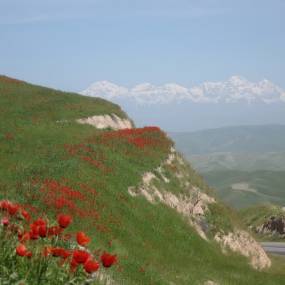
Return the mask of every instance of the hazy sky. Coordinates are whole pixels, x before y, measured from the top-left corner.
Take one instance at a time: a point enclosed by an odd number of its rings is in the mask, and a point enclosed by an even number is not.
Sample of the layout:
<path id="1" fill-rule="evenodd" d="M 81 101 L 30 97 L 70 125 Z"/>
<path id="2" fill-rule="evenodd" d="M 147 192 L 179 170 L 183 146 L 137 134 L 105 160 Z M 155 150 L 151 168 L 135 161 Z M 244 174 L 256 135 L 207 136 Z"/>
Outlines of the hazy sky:
<path id="1" fill-rule="evenodd" d="M 75 91 L 84 90 L 92 81 L 107 80 L 127 86 L 143 82 L 162 84 L 166 82 L 175 82 L 189 87 L 207 80 L 224 80 L 232 75 L 239 74 L 251 80 L 258 80 L 266 78 L 285 89 L 285 66 L 285 0 L 139 0 L 50 0 L 46 1 L 34 0 L 0 0 L 0 73 L 53 87 Z"/>

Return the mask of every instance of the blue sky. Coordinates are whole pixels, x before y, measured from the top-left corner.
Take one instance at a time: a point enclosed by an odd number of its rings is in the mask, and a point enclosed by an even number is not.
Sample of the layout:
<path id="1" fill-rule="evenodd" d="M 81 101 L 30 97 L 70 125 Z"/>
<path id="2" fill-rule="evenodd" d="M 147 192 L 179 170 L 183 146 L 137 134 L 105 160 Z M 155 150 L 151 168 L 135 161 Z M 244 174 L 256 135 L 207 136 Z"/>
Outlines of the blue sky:
<path id="1" fill-rule="evenodd" d="M 207 80 L 224 80 L 232 75 L 239 74 L 251 80 L 259 80 L 266 78 L 285 89 L 285 59 L 284 55 L 285 47 L 285 0 L 279 0 L 151 0 L 51 0 L 47 1 L 31 0 L 0 0 L 0 73 L 23 79 L 29 81 L 62 89 L 78 91 L 85 89 L 92 81 L 109 80 L 118 84 L 130 86 L 143 82 L 158 84 L 173 82 L 187 86 L 195 85 Z"/>

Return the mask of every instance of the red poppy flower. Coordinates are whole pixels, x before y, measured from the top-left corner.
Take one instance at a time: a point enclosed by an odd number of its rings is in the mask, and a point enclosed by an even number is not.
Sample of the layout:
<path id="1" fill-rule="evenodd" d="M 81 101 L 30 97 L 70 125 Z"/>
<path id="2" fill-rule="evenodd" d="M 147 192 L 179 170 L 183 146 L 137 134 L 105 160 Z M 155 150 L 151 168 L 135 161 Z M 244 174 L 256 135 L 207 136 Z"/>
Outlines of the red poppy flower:
<path id="1" fill-rule="evenodd" d="M 84 264 L 84 268 L 87 273 L 91 273 L 96 272 L 99 268 L 100 265 L 99 264 L 97 261 L 89 260 Z"/>
<path id="2" fill-rule="evenodd" d="M 61 256 L 62 248 L 51 248 L 50 250 L 51 254 L 55 257 L 60 257 Z"/>
<path id="3" fill-rule="evenodd" d="M 90 256 L 90 254 L 88 252 L 80 250 L 75 250 L 73 253 L 73 259 L 79 264 L 83 264 L 87 261 Z"/>
<path id="4" fill-rule="evenodd" d="M 12 216 L 16 214 L 19 208 L 19 206 L 11 203 L 8 203 L 8 211 L 11 216 L 12 214 Z"/>
<path id="5" fill-rule="evenodd" d="M 78 264 L 74 258 L 73 258 L 70 263 L 70 268 L 71 272 L 75 272 L 79 264 Z"/>
<path id="6" fill-rule="evenodd" d="M 50 247 L 44 247 L 42 254 L 43 252 L 43 256 L 47 257 L 52 251 L 52 248 Z"/>
<path id="7" fill-rule="evenodd" d="M 43 226 L 39 226 L 38 229 L 38 233 L 40 237 L 45 238 L 47 235 L 47 229 L 46 225 L 41 225 Z"/>
<path id="8" fill-rule="evenodd" d="M 4 210 L 8 211 L 9 206 L 10 202 L 6 200 L 1 200 L 0 207 L 3 211 Z"/>
<path id="9" fill-rule="evenodd" d="M 28 241 L 30 238 L 30 233 L 29 232 L 25 232 L 23 233 L 19 232 L 18 235 L 18 240 L 22 242 Z"/>
<path id="10" fill-rule="evenodd" d="M 48 229 L 48 234 L 49 236 L 58 235 L 62 232 L 62 228 L 58 227 L 59 226 L 54 226 L 49 228 Z"/>
<path id="11" fill-rule="evenodd" d="M 31 258 L 32 256 L 32 252 L 31 251 L 27 251 L 25 255 L 26 257 Z"/>
<path id="12" fill-rule="evenodd" d="M 117 257 L 116 255 L 112 255 L 108 253 L 103 253 L 101 257 L 101 261 L 104 267 L 109 267 L 113 265 L 113 264 L 117 262 Z"/>
<path id="13" fill-rule="evenodd" d="M 57 220 L 60 227 L 65 228 L 69 226 L 69 225 L 72 221 L 72 217 L 69 215 L 59 214 L 61 215 L 59 215 Z"/>
<path id="14" fill-rule="evenodd" d="M 60 257 L 64 259 L 67 259 L 71 254 L 71 252 L 67 250 L 64 249 L 61 253 Z"/>
<path id="15" fill-rule="evenodd" d="M 90 238 L 83 232 L 78 232 L 76 236 L 77 242 L 79 245 L 83 246 L 87 245 L 90 241 Z"/>
<path id="16" fill-rule="evenodd" d="M 16 247 L 16 251 L 17 255 L 22 256 L 22 257 L 26 255 L 27 253 L 27 249 L 25 245 L 24 244 L 20 244 Z"/>
<path id="17" fill-rule="evenodd" d="M 4 226 L 8 226 L 10 222 L 8 217 L 3 217 L 1 220 L 1 224 Z"/>
<path id="18" fill-rule="evenodd" d="M 25 220 L 28 221 L 30 220 L 30 214 L 25 210 L 21 210 L 21 213 Z"/>
<path id="19" fill-rule="evenodd" d="M 46 221 L 41 218 L 39 218 L 33 222 L 33 225 L 38 226 L 46 226 Z"/>
<path id="20" fill-rule="evenodd" d="M 68 258 L 71 254 L 68 250 L 66 250 L 63 248 L 58 247 L 56 248 L 52 248 L 50 249 L 50 253 L 55 257 L 60 257 L 64 259 Z"/>
<path id="21" fill-rule="evenodd" d="M 30 233 L 29 231 L 30 239 L 31 239 L 35 240 L 39 238 L 39 227 L 33 224 L 31 224 L 30 227 Z"/>

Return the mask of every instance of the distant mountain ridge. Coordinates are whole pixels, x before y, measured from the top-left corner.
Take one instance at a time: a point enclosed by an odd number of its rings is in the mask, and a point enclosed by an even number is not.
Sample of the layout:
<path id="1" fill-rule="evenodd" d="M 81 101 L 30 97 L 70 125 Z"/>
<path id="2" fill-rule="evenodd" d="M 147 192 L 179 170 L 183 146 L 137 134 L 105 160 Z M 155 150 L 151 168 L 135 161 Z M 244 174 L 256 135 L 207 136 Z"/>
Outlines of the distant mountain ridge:
<path id="1" fill-rule="evenodd" d="M 185 154 L 192 164 L 204 177 L 211 186 L 215 188 L 219 196 L 227 203 L 235 207 L 242 207 L 269 202 L 285 206 L 285 174 L 285 125 L 261 125 L 259 126 L 250 126 L 228 127 L 194 132 L 182 133 L 169 133 L 176 143 L 178 149 Z"/>
<path id="2" fill-rule="evenodd" d="M 200 154 L 221 153 L 225 153 L 229 152 L 234 153 L 253 153 L 276 152 L 285 152 L 285 125 L 258 125 L 256 126 L 239 126 L 219 128 L 192 132 L 179 133 L 171 132 L 170 134 L 175 140 L 179 148 L 188 155 L 189 154 L 193 155 Z"/>
<path id="3" fill-rule="evenodd" d="M 285 114 L 284 110 L 285 102 L 285 93 L 283 89 L 270 81 L 265 79 L 258 82 L 252 82 L 240 76 L 232 76 L 228 80 L 212 82 L 207 81 L 193 86 L 188 87 L 175 83 L 169 83 L 158 85 L 147 83 L 140 83 L 132 87 L 128 87 L 112 83 L 108 81 L 99 81 L 92 84 L 80 93 L 86 96 L 103 98 L 118 104 L 124 109 L 135 122 L 137 126 L 156 125 L 168 131 L 191 131 L 237 125 L 277 124 L 281 123 L 285 124 Z"/>
<path id="4" fill-rule="evenodd" d="M 140 104 L 167 104 L 175 102 L 190 101 L 197 103 L 218 103 L 223 102 L 228 103 L 245 102 L 249 103 L 258 102 L 268 103 L 281 102 L 285 103 L 285 93 L 283 89 L 266 79 L 264 79 L 258 82 L 252 82 L 241 76 L 231 76 L 227 81 L 207 82 L 188 88 L 175 83 L 169 83 L 159 86 L 148 83 L 139 84 L 131 88 L 117 85 L 108 81 L 99 81 L 92 84 L 86 89 L 80 93 L 89 96 L 102 97 L 109 100 L 124 99 L 132 100 Z"/>

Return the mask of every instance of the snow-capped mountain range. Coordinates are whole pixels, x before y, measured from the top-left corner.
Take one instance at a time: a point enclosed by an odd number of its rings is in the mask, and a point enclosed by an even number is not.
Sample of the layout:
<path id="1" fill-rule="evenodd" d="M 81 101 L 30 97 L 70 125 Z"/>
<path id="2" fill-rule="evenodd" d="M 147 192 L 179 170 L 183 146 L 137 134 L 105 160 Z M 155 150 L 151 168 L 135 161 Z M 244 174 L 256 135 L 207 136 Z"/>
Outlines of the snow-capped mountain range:
<path id="1" fill-rule="evenodd" d="M 153 85 L 149 83 L 145 83 L 139 84 L 131 88 L 117 85 L 108 81 L 99 81 L 92 84 L 85 90 L 80 93 L 89 96 L 100 97 L 114 101 L 127 99 L 135 102 L 139 104 L 168 104 L 176 102 L 181 102 L 190 101 L 196 103 L 229 103 L 244 102 L 248 103 L 261 102 L 268 104 L 271 103 L 280 102 L 285 103 L 285 91 L 280 87 L 268 80 L 264 79 L 258 82 L 252 82 L 240 76 L 231 76 L 227 81 L 209 82 L 205 82 L 199 85 L 188 88 L 174 83 L 169 83 L 159 86 Z"/>

